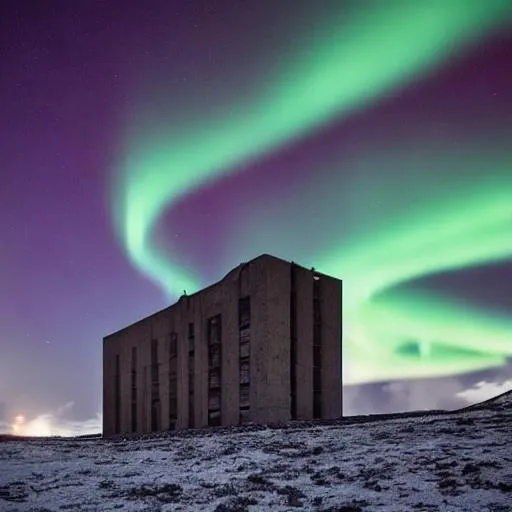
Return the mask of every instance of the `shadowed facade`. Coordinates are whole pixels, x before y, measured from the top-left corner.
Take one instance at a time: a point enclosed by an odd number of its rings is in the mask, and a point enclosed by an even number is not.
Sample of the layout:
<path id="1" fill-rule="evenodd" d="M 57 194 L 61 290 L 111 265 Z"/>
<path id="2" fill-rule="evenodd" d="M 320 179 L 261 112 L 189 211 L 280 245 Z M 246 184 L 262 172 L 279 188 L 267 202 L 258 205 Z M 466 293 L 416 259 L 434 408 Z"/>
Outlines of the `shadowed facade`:
<path id="1" fill-rule="evenodd" d="M 341 343 L 342 281 L 269 255 L 262 255 L 235 268 L 220 281 L 192 295 L 184 295 L 173 305 L 104 338 L 103 353 L 103 436 L 125 433 L 143 433 L 167 430 L 250 423 L 269 423 L 287 421 L 292 419 L 336 418 L 342 415 Z"/>

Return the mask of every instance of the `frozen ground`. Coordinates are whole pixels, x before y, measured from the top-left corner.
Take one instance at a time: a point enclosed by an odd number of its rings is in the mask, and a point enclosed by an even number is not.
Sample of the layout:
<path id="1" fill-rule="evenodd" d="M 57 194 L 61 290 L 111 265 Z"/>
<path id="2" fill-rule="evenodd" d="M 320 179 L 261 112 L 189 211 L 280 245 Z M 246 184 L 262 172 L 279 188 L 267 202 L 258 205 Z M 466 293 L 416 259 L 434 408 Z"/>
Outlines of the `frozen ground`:
<path id="1" fill-rule="evenodd" d="M 149 438 L 110 440 L 49 439 L 0 442 L 0 511 L 15 512 L 144 510 L 149 511 L 275 511 L 304 510 L 337 512 L 374 511 L 404 512 L 419 511 L 512 511 L 512 394 L 508 393 L 497 400 L 457 413 L 396 418 L 365 422 L 356 420 L 321 426 L 314 424 L 289 425 L 285 428 L 237 429 L 218 431 L 200 431 Z"/>

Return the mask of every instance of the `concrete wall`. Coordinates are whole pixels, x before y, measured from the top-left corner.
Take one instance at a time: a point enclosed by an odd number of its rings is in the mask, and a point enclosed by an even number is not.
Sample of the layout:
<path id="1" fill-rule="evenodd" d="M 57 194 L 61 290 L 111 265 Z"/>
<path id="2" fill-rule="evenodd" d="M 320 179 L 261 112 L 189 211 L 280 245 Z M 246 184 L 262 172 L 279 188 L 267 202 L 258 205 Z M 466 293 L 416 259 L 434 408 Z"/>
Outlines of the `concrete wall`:
<path id="1" fill-rule="evenodd" d="M 137 347 L 137 430 L 142 433 L 151 431 L 151 340 L 157 340 L 158 352 L 160 415 L 159 430 L 169 429 L 169 346 L 171 333 L 175 332 L 178 338 L 177 399 L 178 414 L 176 429 L 189 428 L 189 351 L 188 328 L 190 322 L 194 323 L 195 339 L 194 362 L 194 427 L 208 426 L 208 352 L 207 325 L 208 319 L 218 314 L 222 315 L 221 425 L 231 425 L 239 423 L 240 403 L 239 397 L 240 381 L 238 299 L 249 296 L 251 301 L 250 382 L 250 420 L 256 422 L 287 421 L 290 417 L 290 263 L 266 254 L 234 269 L 221 281 L 195 294 L 182 297 L 176 304 L 109 336 L 104 339 L 103 363 L 104 379 L 103 402 L 104 436 L 115 434 L 115 355 L 120 357 L 121 402 L 121 432 L 131 432 L 131 365 L 132 347 Z M 322 417 L 338 417 L 341 413 L 341 299 L 340 282 L 325 275 L 322 279 L 322 313 L 325 324 L 323 331 L 322 372 Z M 297 418 L 312 418 L 313 405 L 312 390 L 312 358 L 313 314 L 312 309 L 313 271 L 296 266 L 297 314 Z"/>
<path id="2" fill-rule="evenodd" d="M 254 386 L 254 399 L 251 405 L 252 420 L 258 422 L 272 422 L 290 420 L 290 264 L 276 258 L 268 258 L 254 261 L 251 266 L 253 288 L 251 292 L 251 328 L 254 340 L 254 356 L 251 369 L 256 371 L 255 379 L 251 374 L 251 391 Z"/>
<path id="3" fill-rule="evenodd" d="M 297 379 L 297 419 L 308 419 L 313 417 L 313 362 L 312 364 L 313 350 L 313 272 L 296 266 L 295 274 L 296 284 L 297 332 L 297 363 L 296 367 Z"/>
<path id="4" fill-rule="evenodd" d="M 108 435 L 114 433 L 114 418 L 113 414 L 114 406 L 114 365 L 115 351 L 113 338 L 108 340 L 104 339 L 103 344 L 103 416 L 103 431 L 105 435 Z"/>
<path id="5" fill-rule="evenodd" d="M 342 300 L 342 282 L 320 274 L 321 291 L 322 329 L 322 418 L 336 418 L 342 416 L 342 380 L 341 376 L 342 324 L 341 316 Z"/>

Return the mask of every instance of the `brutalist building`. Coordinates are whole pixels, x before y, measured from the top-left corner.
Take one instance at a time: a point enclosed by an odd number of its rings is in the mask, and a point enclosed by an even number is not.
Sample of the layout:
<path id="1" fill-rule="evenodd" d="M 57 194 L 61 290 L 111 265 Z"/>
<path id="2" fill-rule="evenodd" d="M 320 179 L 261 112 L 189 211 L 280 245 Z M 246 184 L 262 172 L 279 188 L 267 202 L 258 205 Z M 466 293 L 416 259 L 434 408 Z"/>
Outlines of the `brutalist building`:
<path id="1" fill-rule="evenodd" d="M 342 415 L 341 345 L 342 319 L 342 281 L 269 255 L 262 255 L 233 269 L 220 281 L 192 295 L 184 295 L 173 305 L 104 338 L 103 353 L 103 432 L 104 436 L 247 423 L 273 423 L 297 419 L 336 418 Z"/>

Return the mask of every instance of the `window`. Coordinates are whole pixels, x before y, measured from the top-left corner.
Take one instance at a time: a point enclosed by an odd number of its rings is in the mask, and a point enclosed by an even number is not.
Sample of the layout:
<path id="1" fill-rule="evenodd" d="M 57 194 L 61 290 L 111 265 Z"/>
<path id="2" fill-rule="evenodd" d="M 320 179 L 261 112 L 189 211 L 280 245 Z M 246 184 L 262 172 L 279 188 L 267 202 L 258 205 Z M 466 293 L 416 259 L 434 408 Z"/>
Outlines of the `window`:
<path id="1" fill-rule="evenodd" d="M 177 333 L 171 332 L 169 339 L 169 373 L 168 377 L 169 389 L 169 429 L 173 430 L 176 426 L 177 416 L 177 354 Z"/>
<path id="2" fill-rule="evenodd" d="M 322 319 L 321 296 L 321 281 L 316 274 L 314 274 L 313 287 L 313 418 L 322 418 Z"/>
<path id="3" fill-rule="evenodd" d="M 120 426 L 121 402 L 121 394 L 120 371 L 120 356 L 116 355 L 115 359 L 114 380 L 114 433 L 119 434 L 121 430 Z"/>
<path id="4" fill-rule="evenodd" d="M 173 332 L 172 334 L 171 332 L 169 347 L 170 357 L 177 357 L 177 334 Z"/>
<path id="5" fill-rule="evenodd" d="M 319 371 L 316 371 L 316 367 L 314 367 L 313 376 L 313 388 L 314 392 L 319 393 L 321 393 L 321 375 Z"/>
<path id="6" fill-rule="evenodd" d="M 151 359 L 152 365 L 156 365 L 158 361 L 158 342 L 156 339 L 152 339 L 151 342 Z"/>
<path id="7" fill-rule="evenodd" d="M 143 416 L 143 420 L 145 428 L 148 425 L 147 420 L 147 415 L 146 413 L 148 405 L 148 368 L 145 364 L 142 369 L 143 369 L 142 388 L 142 410 L 144 411 Z"/>
<path id="8" fill-rule="evenodd" d="M 220 408 L 220 394 L 221 393 L 217 392 L 216 393 L 212 393 L 210 394 L 208 403 L 210 412 L 211 411 L 218 411 Z"/>
<path id="9" fill-rule="evenodd" d="M 195 350 L 195 338 L 194 323 L 189 323 L 188 330 L 188 331 L 189 353 L 193 353 Z"/>
<path id="10" fill-rule="evenodd" d="M 240 385 L 249 384 L 250 382 L 250 369 L 249 360 L 244 360 L 240 362 Z"/>
<path id="11" fill-rule="evenodd" d="M 249 385 L 241 385 L 240 388 L 240 409 L 242 410 L 246 410 L 250 408 L 250 389 Z"/>
<path id="12" fill-rule="evenodd" d="M 221 340 L 221 315 L 217 315 L 209 319 L 208 331 L 209 345 L 220 344 Z"/>
<path id="13" fill-rule="evenodd" d="M 154 339 L 151 342 L 151 431 L 157 431 L 161 428 L 160 421 L 160 400 L 159 377 L 158 350 L 158 340 Z"/>
<path id="14" fill-rule="evenodd" d="M 314 321 L 313 328 L 313 340 L 317 340 L 317 344 L 320 344 L 321 336 L 322 338 L 321 329 L 321 318 L 319 317 L 318 321 Z"/>
<path id="15" fill-rule="evenodd" d="M 241 328 L 239 331 L 239 340 L 241 345 L 250 343 L 250 328 L 248 327 L 244 327 L 246 328 Z"/>
<path id="16" fill-rule="evenodd" d="M 131 428 L 132 432 L 137 432 L 137 347 L 132 347 L 131 375 Z"/>
<path id="17" fill-rule="evenodd" d="M 216 344 L 217 345 L 210 345 L 209 348 L 209 368 L 212 369 L 220 368 L 221 362 L 221 349 L 220 345 Z"/>
<path id="18" fill-rule="evenodd" d="M 290 414 L 292 419 L 297 419 L 297 309 L 296 286 L 296 267 L 294 263 L 292 263 L 290 269 L 290 397 L 291 401 L 290 408 Z"/>
<path id="19" fill-rule="evenodd" d="M 242 342 L 242 338 L 241 340 L 240 347 L 240 352 L 239 356 L 241 361 L 250 357 L 250 345 L 248 341 L 249 340 Z"/>
<path id="20" fill-rule="evenodd" d="M 250 417 L 250 338 L 251 310 L 250 297 L 244 297 L 239 299 L 238 309 L 239 325 L 239 422 L 244 423 L 248 422 Z"/>
<path id="21" fill-rule="evenodd" d="M 321 345 L 318 345 L 314 344 L 313 347 L 313 367 L 318 368 L 322 367 L 321 366 Z"/>
<path id="22" fill-rule="evenodd" d="M 239 328 L 241 329 L 246 328 L 250 326 L 250 317 L 251 313 L 250 304 L 250 297 L 246 297 L 239 299 Z"/>
<path id="23" fill-rule="evenodd" d="M 320 391 L 314 391 L 313 394 L 313 417 L 316 419 L 321 418 L 321 406 L 322 396 Z"/>
<path id="24" fill-rule="evenodd" d="M 208 319 L 207 324 L 208 358 L 208 426 L 219 426 L 221 422 L 222 360 L 222 349 L 221 345 L 222 331 L 222 318 L 220 314 Z"/>
<path id="25" fill-rule="evenodd" d="M 209 372 L 208 381 L 209 389 L 220 389 L 220 368 L 215 368 L 217 369 L 213 369 Z"/>
<path id="26" fill-rule="evenodd" d="M 194 356 L 194 352 L 190 352 L 188 360 L 189 370 L 188 378 L 189 390 L 189 398 L 188 402 L 189 414 L 189 427 L 194 429 L 195 423 L 195 412 L 194 408 L 195 394 L 195 371 Z"/>
<path id="27" fill-rule="evenodd" d="M 247 384 L 240 384 L 240 405 L 239 420 L 241 424 L 246 423 L 250 421 L 250 386 Z"/>

